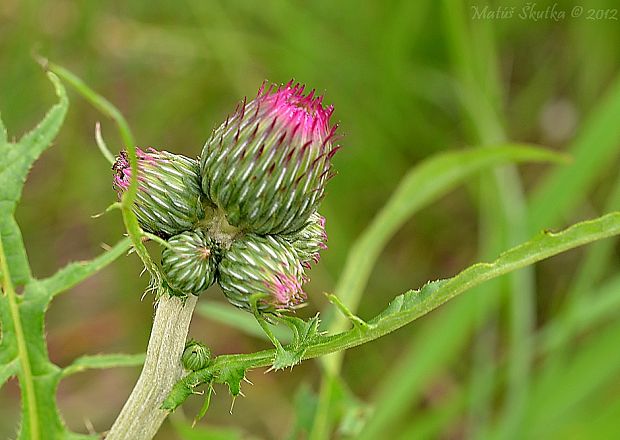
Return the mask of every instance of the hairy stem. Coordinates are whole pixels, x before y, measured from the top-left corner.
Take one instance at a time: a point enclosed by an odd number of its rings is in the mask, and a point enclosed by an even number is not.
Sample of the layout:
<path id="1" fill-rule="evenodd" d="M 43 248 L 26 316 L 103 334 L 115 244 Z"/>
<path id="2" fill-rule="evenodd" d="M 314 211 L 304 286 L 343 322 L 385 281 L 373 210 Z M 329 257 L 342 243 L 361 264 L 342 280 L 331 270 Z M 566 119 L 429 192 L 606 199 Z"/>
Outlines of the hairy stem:
<path id="1" fill-rule="evenodd" d="M 153 438 L 170 411 L 160 410 L 163 401 L 174 385 L 181 377 L 183 373 L 181 357 L 185 344 L 192 315 L 197 302 L 197 297 L 190 294 L 186 300 L 164 294 L 158 301 L 144 366 L 137 383 L 106 438 L 108 440 L 149 440 Z"/>

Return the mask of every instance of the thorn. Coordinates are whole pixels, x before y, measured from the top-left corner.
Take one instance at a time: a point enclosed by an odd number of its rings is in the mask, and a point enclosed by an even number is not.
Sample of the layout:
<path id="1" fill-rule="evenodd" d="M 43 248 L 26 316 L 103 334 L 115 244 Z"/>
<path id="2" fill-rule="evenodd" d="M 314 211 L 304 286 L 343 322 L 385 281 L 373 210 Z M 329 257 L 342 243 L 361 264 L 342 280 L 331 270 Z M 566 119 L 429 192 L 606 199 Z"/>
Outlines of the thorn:
<path id="1" fill-rule="evenodd" d="M 101 244 L 100 242 L 100 247 L 106 251 L 110 251 L 112 248 L 111 246 L 106 243 L 102 242 Z"/>
<path id="2" fill-rule="evenodd" d="M 244 393 L 241 391 L 239 391 L 239 395 L 243 396 L 241 397 L 246 397 Z"/>
<path id="3" fill-rule="evenodd" d="M 244 376 L 243 379 L 245 382 L 251 385 L 254 385 L 251 381 Z"/>
<path id="4" fill-rule="evenodd" d="M 233 413 L 233 410 L 236 398 L 236 396 L 233 396 L 232 403 L 231 401 L 231 406 L 229 412 L 232 416 Z"/>

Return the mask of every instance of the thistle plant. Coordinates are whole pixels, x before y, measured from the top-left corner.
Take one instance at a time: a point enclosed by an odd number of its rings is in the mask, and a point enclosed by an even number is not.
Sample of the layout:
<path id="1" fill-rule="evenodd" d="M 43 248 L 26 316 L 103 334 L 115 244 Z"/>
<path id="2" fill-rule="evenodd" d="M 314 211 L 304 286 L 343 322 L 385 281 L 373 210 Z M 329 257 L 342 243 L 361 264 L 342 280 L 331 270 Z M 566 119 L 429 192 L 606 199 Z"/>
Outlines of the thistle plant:
<path id="1" fill-rule="evenodd" d="M 203 149 L 199 168 L 197 161 L 151 148 L 146 150 L 136 149 L 138 191 L 132 208 L 143 230 L 168 239 L 162 254 L 162 271 L 168 286 L 179 295 L 199 294 L 217 280 L 230 304 L 257 314 L 276 314 L 293 309 L 307 299 L 301 285 L 308 279 L 304 272 L 310 261 L 318 262 L 320 251 L 326 248 L 325 219 L 316 212 L 331 174 L 331 158 L 338 149 L 333 143 L 336 127 L 328 125 L 334 107 L 323 107 L 321 96 L 314 97 L 314 90 L 304 95 L 304 86 L 290 82 L 284 86 L 261 87 L 255 99 L 248 103 L 242 102 L 231 116 L 213 132 Z M 113 166 L 113 181 L 120 197 L 129 186 L 132 171 L 126 151 L 121 151 Z"/>
<path id="2" fill-rule="evenodd" d="M 495 260 L 470 266 L 453 277 L 426 283 L 423 287 L 398 295 L 373 319 L 356 316 L 357 303 L 379 251 L 413 213 L 477 173 L 499 165 L 522 162 L 561 162 L 563 158 L 544 149 L 524 145 L 506 144 L 443 153 L 414 166 L 353 247 L 335 294 L 326 295 L 340 315 L 325 326 L 317 314 L 305 320 L 293 313 L 308 297 L 302 288 L 327 241 L 324 219 L 318 212 L 332 168 L 335 128 L 328 122 L 333 110 L 298 84 L 262 88 L 255 99 L 244 103 L 209 136 L 198 160 L 150 148 L 137 150 L 128 124 L 118 110 L 63 67 L 45 63 L 59 99 L 40 124 L 18 141 L 11 142 L 0 120 L 0 318 L 0 385 L 16 375 L 23 400 L 18 439 L 101 438 L 101 434 L 76 434 L 65 425 L 55 398 L 60 380 L 89 368 L 144 365 L 139 380 L 105 439 L 152 439 L 164 419 L 204 385 L 208 389 L 199 417 L 207 411 L 214 385 L 225 384 L 233 397 L 241 394 L 242 381 L 252 369 L 269 367 L 268 371 L 292 367 L 306 359 L 323 357 L 329 390 L 339 369 L 337 353 L 374 340 L 408 324 L 464 292 L 487 281 L 587 243 L 620 234 L 620 213 L 616 212 L 576 224 L 558 233 L 546 230 L 500 254 Z M 112 180 L 120 200 L 110 206 L 121 211 L 128 236 L 92 260 L 72 263 L 43 279 L 33 275 L 14 215 L 30 166 L 50 145 L 60 129 L 69 104 L 58 75 L 117 123 L 126 148 L 115 158 Z M 49 359 L 45 336 L 45 315 L 53 298 L 125 255 L 130 248 L 142 260 L 154 286 L 156 310 L 146 355 L 107 354 L 83 356 L 61 368 Z M 190 321 L 199 297 L 217 282 L 225 296 L 248 319 L 256 319 L 274 347 L 253 353 L 212 356 L 207 343 L 217 335 L 204 335 L 204 342 L 187 340 Z M 162 246 L 161 265 L 155 264 L 143 243 L 149 239 Z M 288 344 L 275 337 L 272 323 L 286 325 L 292 335 Z M 320 403 L 314 415 L 318 433 L 331 399 L 326 393 L 328 404 Z M 99 135 L 98 143 L 107 158 L 113 157 Z"/>

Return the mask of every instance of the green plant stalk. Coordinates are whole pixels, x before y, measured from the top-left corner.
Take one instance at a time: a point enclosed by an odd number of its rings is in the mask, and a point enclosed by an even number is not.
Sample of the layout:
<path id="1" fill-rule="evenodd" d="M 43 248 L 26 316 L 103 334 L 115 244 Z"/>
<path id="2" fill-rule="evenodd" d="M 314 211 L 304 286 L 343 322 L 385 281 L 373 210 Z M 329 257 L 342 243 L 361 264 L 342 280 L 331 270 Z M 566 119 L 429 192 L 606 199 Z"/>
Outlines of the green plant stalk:
<path id="1" fill-rule="evenodd" d="M 181 377 L 184 371 L 181 362 L 181 356 L 184 349 L 190 323 L 198 297 L 191 295 L 184 299 L 164 294 L 159 296 L 143 369 L 134 388 L 107 436 L 106 440 L 149 440 L 154 437 L 169 412 L 160 409 L 163 401 L 174 385 Z"/>
<path id="2" fill-rule="evenodd" d="M 40 437 L 40 429 L 37 411 L 36 396 L 31 366 L 21 321 L 21 318 L 17 302 L 17 296 L 13 286 L 1 238 L 0 236 L 0 267 L 2 270 L 3 287 L 4 293 L 8 298 L 9 307 L 14 327 L 21 368 L 20 383 L 23 387 L 25 397 L 30 404 L 31 411 L 29 413 L 30 416 L 28 421 L 30 428 L 30 432 L 32 440 L 38 440 Z"/>
<path id="3" fill-rule="evenodd" d="M 492 263 L 480 263 L 470 267 L 451 279 L 429 284 L 419 291 L 411 291 L 394 299 L 385 311 L 368 322 L 366 327 L 357 327 L 335 335 L 322 337 L 314 344 L 308 347 L 301 358 L 309 359 L 345 350 L 371 341 L 394 331 L 433 310 L 458 295 L 484 282 L 527 266 L 546 258 L 594 241 L 620 234 L 620 212 L 615 212 L 596 219 L 579 223 L 559 233 L 543 232 L 533 239 L 501 254 L 499 258 Z M 182 403 L 195 386 L 213 381 L 222 372 L 251 369 L 272 365 L 276 353 L 273 349 L 250 354 L 226 355 L 217 357 L 209 367 L 189 374 L 178 383 L 163 404 L 163 409 L 172 410 Z"/>

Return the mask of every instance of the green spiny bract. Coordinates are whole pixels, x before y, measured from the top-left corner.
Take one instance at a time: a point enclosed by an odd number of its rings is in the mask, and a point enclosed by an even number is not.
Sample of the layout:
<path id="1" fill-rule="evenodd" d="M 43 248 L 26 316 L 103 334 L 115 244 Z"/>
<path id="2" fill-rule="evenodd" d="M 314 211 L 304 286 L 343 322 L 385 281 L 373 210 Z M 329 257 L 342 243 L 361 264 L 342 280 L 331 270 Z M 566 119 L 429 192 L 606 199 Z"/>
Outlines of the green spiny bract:
<path id="1" fill-rule="evenodd" d="M 183 294 L 192 294 L 197 295 L 214 283 L 217 271 L 217 249 L 213 241 L 207 237 L 202 230 L 187 231 L 172 237 L 168 240 L 168 246 L 162 250 L 162 269 L 168 284 L 171 288 Z"/>
<path id="2" fill-rule="evenodd" d="M 149 148 L 145 152 L 137 147 L 136 151 L 138 162 L 138 192 L 133 208 L 140 225 L 146 231 L 164 237 L 168 237 L 194 228 L 197 222 L 204 218 L 205 214 L 202 203 L 203 197 L 200 187 L 199 165 L 197 160 L 174 154 Z M 113 168 L 115 172 L 114 186 L 118 193 L 119 198 L 129 185 L 131 174 L 131 169 L 126 151 L 122 151 L 117 158 Z"/>
<path id="3" fill-rule="evenodd" d="M 327 236 L 325 228 L 325 218 L 316 212 L 310 216 L 305 227 L 293 234 L 282 236 L 292 244 L 302 264 L 305 268 L 310 268 L 310 262 L 318 263 L 320 256 L 320 251 L 326 249 Z"/>
<path id="4" fill-rule="evenodd" d="M 291 84 L 275 89 L 260 89 L 256 98 L 248 103 L 244 101 L 226 121 L 213 132 L 203 148 L 200 164 L 203 192 L 224 212 L 229 223 L 246 231 L 261 234 L 293 233 L 303 228 L 311 214 L 316 210 L 323 196 L 326 182 L 331 176 L 331 158 L 338 148 L 332 143 L 336 127 L 328 124 L 334 107 L 322 107 L 322 97 L 314 97 L 314 90 L 308 96 L 303 96 L 304 86 Z"/>
<path id="5" fill-rule="evenodd" d="M 273 313 L 292 309 L 305 300 L 306 296 L 301 286 L 306 280 L 301 266 L 295 251 L 290 243 L 278 236 L 261 236 L 254 234 L 247 234 L 236 239 L 228 250 L 224 252 L 219 267 L 219 283 L 227 299 L 235 306 L 250 311 L 252 310 L 252 301 L 257 298 L 257 307 L 260 312 Z"/>
<path id="6" fill-rule="evenodd" d="M 194 371 L 202 369 L 208 366 L 211 356 L 211 351 L 206 345 L 198 341 L 191 339 L 186 344 L 181 360 L 185 370 Z"/>

